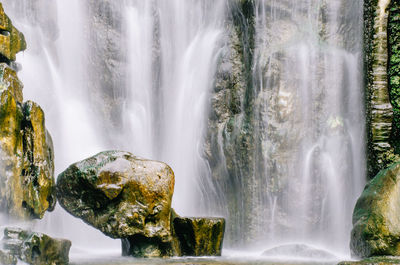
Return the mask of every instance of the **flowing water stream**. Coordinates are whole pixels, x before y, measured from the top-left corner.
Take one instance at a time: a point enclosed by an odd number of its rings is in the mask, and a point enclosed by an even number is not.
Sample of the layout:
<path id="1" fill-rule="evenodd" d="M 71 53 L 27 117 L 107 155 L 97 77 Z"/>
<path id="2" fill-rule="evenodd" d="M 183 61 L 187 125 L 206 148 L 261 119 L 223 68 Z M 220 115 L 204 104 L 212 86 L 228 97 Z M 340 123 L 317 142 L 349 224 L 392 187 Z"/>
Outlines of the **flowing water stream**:
<path id="1" fill-rule="evenodd" d="M 42 0 L 33 2 L 28 0 L 2 0 L 5 10 L 26 37 L 29 49 L 17 58 L 23 68 L 19 75 L 25 85 L 24 96 L 39 103 L 46 113 L 46 125 L 52 135 L 55 147 L 56 175 L 72 163 L 107 149 L 122 149 L 147 158 L 165 161 L 174 169 L 176 180 L 173 207 L 182 215 L 222 215 L 227 218 L 229 247 L 257 246 L 261 249 L 290 242 L 300 242 L 316 245 L 344 255 L 348 254 L 352 208 L 364 184 L 365 174 L 364 141 L 364 118 L 362 84 L 362 1 L 290 0 L 256 0 L 252 5 L 252 20 L 231 0 L 135 0 L 112 1 L 104 0 Z M 242 39 L 249 39 L 249 63 L 238 67 L 248 72 L 246 88 L 250 96 L 239 90 L 238 95 L 242 102 L 232 127 L 239 132 L 247 116 L 255 147 L 247 152 L 249 169 L 230 170 L 230 161 L 241 163 L 230 157 L 234 152 L 227 147 L 225 126 L 220 128 L 215 146 L 220 152 L 215 160 L 222 170 L 219 177 L 230 180 L 222 183 L 211 173 L 213 161 L 206 157 L 206 135 L 211 133 L 209 116 L 214 107 L 211 103 L 216 96 L 216 73 L 225 66 L 221 61 L 232 59 L 233 69 L 237 63 L 231 51 L 234 44 L 229 30 L 241 28 L 229 18 L 234 11 L 253 35 Z M 119 248 L 119 242 L 107 238 L 57 207 L 55 213 L 47 214 L 45 220 L 34 223 L 35 228 L 73 240 L 73 253 L 79 253 L 80 249 Z M 247 99 L 252 107 L 245 107 Z"/>

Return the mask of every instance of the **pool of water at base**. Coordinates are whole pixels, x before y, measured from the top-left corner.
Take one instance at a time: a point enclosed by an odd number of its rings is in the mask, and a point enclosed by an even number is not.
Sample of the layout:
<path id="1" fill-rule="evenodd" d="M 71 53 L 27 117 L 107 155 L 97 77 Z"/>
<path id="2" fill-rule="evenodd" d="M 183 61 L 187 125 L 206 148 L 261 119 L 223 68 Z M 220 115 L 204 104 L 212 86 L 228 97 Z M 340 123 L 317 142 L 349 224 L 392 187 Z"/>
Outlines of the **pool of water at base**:
<path id="1" fill-rule="evenodd" d="M 159 265 L 163 264 L 186 265 L 249 265 L 247 264 L 256 265 L 334 265 L 343 260 L 322 260 L 302 259 L 287 257 L 264 257 L 259 254 L 252 253 L 250 254 L 246 253 L 240 254 L 225 253 L 220 257 L 184 257 L 162 258 L 145 258 L 121 257 L 119 252 L 111 251 L 108 253 L 103 251 L 102 253 L 79 254 L 75 253 L 70 259 L 70 265 L 148 265 Z"/>

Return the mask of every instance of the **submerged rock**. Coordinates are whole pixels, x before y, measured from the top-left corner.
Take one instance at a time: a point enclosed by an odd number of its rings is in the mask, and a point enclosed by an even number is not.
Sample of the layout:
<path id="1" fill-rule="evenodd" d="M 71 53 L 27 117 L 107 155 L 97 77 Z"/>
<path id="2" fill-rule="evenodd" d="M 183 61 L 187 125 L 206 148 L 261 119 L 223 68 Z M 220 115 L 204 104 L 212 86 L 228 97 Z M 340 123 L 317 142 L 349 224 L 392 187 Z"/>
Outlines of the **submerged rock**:
<path id="1" fill-rule="evenodd" d="M 46 264 L 59 265 L 68 264 L 69 260 L 69 251 L 72 243 L 68 240 L 62 239 L 54 239 L 45 234 L 23 230 L 18 228 L 6 228 L 4 232 L 4 237 L 2 241 L 4 248 L 9 252 L 5 254 L 9 259 L 11 261 L 15 261 L 15 257 L 29 264 L 36 265 Z M 14 262 L 9 264 L 15 264 Z"/>
<path id="2" fill-rule="evenodd" d="M 396 163 L 387 169 L 380 171 L 376 177 L 367 185 L 361 196 L 358 200 L 353 213 L 353 228 L 351 234 L 351 239 L 350 248 L 353 256 L 364 258 L 374 256 L 389 255 L 400 256 L 400 206 L 398 201 L 400 196 L 400 163 Z"/>
<path id="3" fill-rule="evenodd" d="M 272 248 L 265 251 L 262 255 L 265 256 L 288 256 L 296 258 L 313 259 L 336 259 L 336 256 L 335 256 L 328 252 L 324 250 L 316 248 L 303 244 L 287 244 L 289 245 L 284 245 Z"/>
<path id="4" fill-rule="evenodd" d="M 113 238 L 126 238 L 139 235 L 163 242 L 171 241 L 170 218 L 170 209 L 174 186 L 174 173 L 169 166 L 161 162 L 148 160 L 137 157 L 128 152 L 116 151 L 106 151 L 72 165 L 59 175 L 57 183 L 57 195 L 60 205 L 70 213 Z"/>
<path id="5" fill-rule="evenodd" d="M 1 62 L 0 67 L 0 151 L 1 155 L 0 168 L 0 210 L 7 212 L 14 217 L 23 218 L 42 218 L 46 210 L 52 210 L 56 202 L 54 192 L 55 187 L 54 172 L 54 160 L 52 139 L 45 127 L 45 120 L 43 111 L 36 103 L 29 101 L 23 104 L 22 89 L 23 85 L 19 80 L 14 70 L 10 68 L 7 64 Z"/>
<path id="6" fill-rule="evenodd" d="M 400 257 L 390 256 L 378 256 L 369 258 L 359 261 L 343 261 L 338 264 L 339 265 L 381 265 L 396 264 L 400 264 Z"/>

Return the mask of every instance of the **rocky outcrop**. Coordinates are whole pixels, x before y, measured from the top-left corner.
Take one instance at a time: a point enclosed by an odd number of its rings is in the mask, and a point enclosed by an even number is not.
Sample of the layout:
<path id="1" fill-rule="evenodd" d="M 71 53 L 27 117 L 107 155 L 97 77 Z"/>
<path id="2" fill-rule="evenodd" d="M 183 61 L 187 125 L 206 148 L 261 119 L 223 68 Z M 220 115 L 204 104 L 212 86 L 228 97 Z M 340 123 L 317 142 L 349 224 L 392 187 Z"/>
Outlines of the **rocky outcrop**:
<path id="1" fill-rule="evenodd" d="M 68 240 L 60 239 L 54 239 L 45 234 L 23 230 L 18 228 L 6 228 L 4 231 L 4 237 L 1 242 L 5 250 L 4 254 L 6 258 L 4 264 L 15 264 L 16 258 L 29 264 L 34 265 L 40 265 L 44 264 L 55 265 L 66 265 L 69 261 L 69 251 L 72 243 Z M 1 254 L 0 256 L 0 262 L 1 260 Z"/>
<path id="2" fill-rule="evenodd" d="M 0 29 L 2 33 L 0 37 L 0 53 L 3 59 L 0 65 L 0 150 L 1 154 L 0 169 L 0 210 L 9 213 L 12 217 L 25 218 L 42 218 L 46 210 L 52 210 L 56 202 L 54 194 L 54 175 L 53 146 L 51 138 L 45 127 L 45 120 L 43 111 L 34 101 L 23 102 L 22 84 L 19 80 L 15 71 L 10 65 L 14 65 L 15 54 L 26 48 L 24 36 L 13 27 L 11 21 L 4 12 L 0 3 Z"/>
<path id="3" fill-rule="evenodd" d="M 394 150 L 390 139 L 392 131 L 393 111 L 390 98 L 395 99 L 389 92 L 388 79 L 388 24 L 389 6 L 392 1 L 380 0 L 367 0 L 364 5 L 364 20 L 365 28 L 364 32 L 365 66 L 366 93 L 367 99 L 366 103 L 367 117 L 368 146 L 367 153 L 368 176 L 371 178 L 377 174 L 380 170 L 385 168 L 393 162 L 399 159 L 394 153 Z"/>
<path id="4" fill-rule="evenodd" d="M 15 61 L 17 53 L 26 49 L 26 44 L 25 40 L 24 35 L 20 32 L 13 26 L 11 21 L 9 17 L 5 13 L 2 5 L 0 2 L 0 61 L 5 62 Z"/>
<path id="5" fill-rule="evenodd" d="M 156 238 L 162 242 L 167 242 L 171 240 L 170 219 L 170 209 L 174 186 L 174 174 L 170 167 L 164 163 L 138 158 L 127 152 L 113 151 L 106 151 L 72 165 L 59 175 L 57 183 L 57 197 L 61 206 L 73 215 L 82 219 L 105 234 L 113 238 L 125 238 L 134 236 L 139 234 L 149 238 Z"/>
<path id="6" fill-rule="evenodd" d="M 385 255 L 400 256 L 400 206 L 398 202 L 400 195 L 400 163 L 397 163 L 387 169 L 380 171 L 378 175 L 367 185 L 361 196 L 358 200 L 353 212 L 353 228 L 351 234 L 351 241 L 350 245 L 353 256 L 362 258 L 374 256 L 383 256 Z"/>
<path id="7" fill-rule="evenodd" d="M 55 204 L 54 187 L 55 183 L 54 178 L 54 174 L 53 147 L 51 138 L 45 127 L 45 123 L 44 114 L 41 108 L 35 103 L 29 101 L 25 103 L 22 102 L 22 85 L 18 79 L 15 72 L 5 64 L 0 64 L 0 99 L 0 144 L 2 156 L 0 167 L 0 209 L 7 212 L 14 217 L 27 218 L 42 218 L 46 210 L 52 210 Z"/>

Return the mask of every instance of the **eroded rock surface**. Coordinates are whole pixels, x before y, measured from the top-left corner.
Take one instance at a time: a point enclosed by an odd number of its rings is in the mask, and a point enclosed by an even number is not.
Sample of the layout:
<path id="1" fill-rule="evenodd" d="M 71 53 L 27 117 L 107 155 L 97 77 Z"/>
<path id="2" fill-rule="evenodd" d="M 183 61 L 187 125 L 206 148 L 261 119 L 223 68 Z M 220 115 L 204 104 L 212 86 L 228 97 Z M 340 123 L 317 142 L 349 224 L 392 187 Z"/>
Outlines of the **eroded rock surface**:
<path id="1" fill-rule="evenodd" d="M 73 215 L 83 220 L 112 238 L 125 238 L 140 235 L 150 238 L 156 238 L 162 242 L 167 242 L 171 241 L 170 220 L 170 209 L 174 186 L 174 174 L 169 166 L 161 162 L 148 160 L 137 157 L 127 152 L 115 151 L 106 151 L 72 165 L 59 175 L 57 183 L 57 194 L 60 205 Z"/>
<path id="2" fill-rule="evenodd" d="M 353 213 L 353 228 L 351 234 L 351 250 L 353 256 L 364 258 L 366 257 L 387 255 L 400 256 L 400 206 L 399 202 L 400 194 L 400 163 L 396 163 L 387 169 L 380 171 L 378 175 L 367 185 L 361 196 L 358 200 Z"/>
<path id="3" fill-rule="evenodd" d="M 7 260 L 13 261 L 17 258 L 29 264 L 36 265 L 48 264 L 51 265 L 61 265 L 68 264 L 69 260 L 69 251 L 72 243 L 69 240 L 52 238 L 47 235 L 40 233 L 28 231 L 17 228 L 6 228 L 4 232 L 4 237 L 2 241 L 4 249 L 8 252 L 3 252 L 6 256 Z M 12 265 L 16 263 L 8 263 Z"/>

